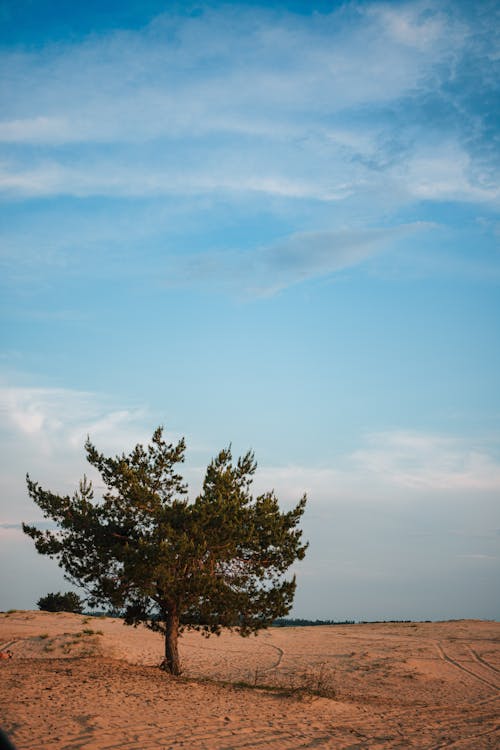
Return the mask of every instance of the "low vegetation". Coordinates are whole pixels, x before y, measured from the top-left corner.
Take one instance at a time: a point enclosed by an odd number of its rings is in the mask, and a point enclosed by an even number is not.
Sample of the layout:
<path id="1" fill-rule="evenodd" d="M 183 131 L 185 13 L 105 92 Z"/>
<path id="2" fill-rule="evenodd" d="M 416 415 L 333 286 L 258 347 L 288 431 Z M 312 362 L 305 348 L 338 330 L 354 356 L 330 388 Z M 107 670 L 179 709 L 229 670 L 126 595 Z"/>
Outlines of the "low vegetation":
<path id="1" fill-rule="evenodd" d="M 83 602 L 76 593 L 71 591 L 64 593 L 59 592 L 55 593 L 50 593 L 40 598 L 37 603 L 38 609 L 49 612 L 58 612 L 81 613 L 83 612 Z"/>

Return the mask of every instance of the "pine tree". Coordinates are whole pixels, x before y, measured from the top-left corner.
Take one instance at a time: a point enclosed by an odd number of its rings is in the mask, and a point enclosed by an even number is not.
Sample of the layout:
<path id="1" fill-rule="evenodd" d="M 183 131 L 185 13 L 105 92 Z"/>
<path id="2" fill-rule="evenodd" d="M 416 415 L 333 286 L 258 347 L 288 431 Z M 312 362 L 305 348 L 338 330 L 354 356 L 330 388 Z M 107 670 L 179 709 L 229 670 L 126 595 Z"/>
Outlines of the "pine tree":
<path id="1" fill-rule="evenodd" d="M 87 591 L 91 606 L 102 604 L 123 611 L 126 624 L 133 625 L 143 624 L 165 635 L 165 657 L 162 667 L 173 674 L 180 674 L 178 635 L 185 628 L 200 630 L 204 635 L 219 634 L 222 627 L 235 628 L 243 637 L 268 626 L 277 618 L 286 615 L 291 607 L 296 586 L 295 577 L 285 580 L 284 575 L 293 562 L 304 557 L 307 545 L 301 542 L 302 533 L 298 525 L 305 508 L 306 496 L 289 512 L 280 512 L 277 498 L 272 490 L 253 499 L 250 490 L 257 464 L 251 451 L 233 463 L 231 448 L 222 450 L 207 467 L 201 494 L 191 503 L 187 497 L 187 488 L 176 468 L 184 460 L 185 444 L 183 438 L 176 446 L 163 440 L 163 429 L 158 427 L 146 449 L 139 443 L 130 454 L 108 458 L 100 454 L 88 438 L 85 447 L 88 461 L 100 474 L 106 488 L 101 500 L 95 500 L 92 484 L 85 476 L 73 496 L 59 496 L 43 489 L 27 475 L 28 493 L 46 516 L 57 523 L 57 531 L 43 530 L 23 524 L 23 529 L 34 541 L 38 552 L 57 559 L 69 580 Z"/>
<path id="2" fill-rule="evenodd" d="M 51 612 L 83 613 L 83 602 L 75 592 L 70 591 L 65 593 L 58 592 L 56 593 L 50 593 L 38 600 L 37 605 L 40 610 Z"/>

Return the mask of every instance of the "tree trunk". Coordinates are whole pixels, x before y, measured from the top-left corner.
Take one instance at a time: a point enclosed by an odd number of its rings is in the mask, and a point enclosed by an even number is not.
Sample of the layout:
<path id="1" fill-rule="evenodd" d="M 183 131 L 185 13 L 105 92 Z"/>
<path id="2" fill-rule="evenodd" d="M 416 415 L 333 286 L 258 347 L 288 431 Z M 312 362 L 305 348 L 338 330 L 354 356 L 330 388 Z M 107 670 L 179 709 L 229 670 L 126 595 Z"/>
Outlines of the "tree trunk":
<path id="1" fill-rule="evenodd" d="M 165 622 L 166 629 L 165 640 L 165 657 L 162 666 L 164 669 L 174 675 L 180 675 L 181 673 L 180 663 L 178 651 L 178 638 L 179 618 L 176 612 L 167 614 Z"/>

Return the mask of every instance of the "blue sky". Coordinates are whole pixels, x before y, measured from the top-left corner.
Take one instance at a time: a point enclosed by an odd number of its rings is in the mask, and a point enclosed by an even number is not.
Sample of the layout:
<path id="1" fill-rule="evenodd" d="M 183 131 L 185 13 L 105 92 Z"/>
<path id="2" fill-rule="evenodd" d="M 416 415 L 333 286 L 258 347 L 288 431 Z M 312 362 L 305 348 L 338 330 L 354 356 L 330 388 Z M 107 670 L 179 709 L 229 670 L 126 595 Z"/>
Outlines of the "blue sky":
<path id="1" fill-rule="evenodd" d="M 87 434 L 106 452 L 127 450 L 163 423 L 172 437 L 187 436 L 186 474 L 195 495 L 208 460 L 231 441 L 235 454 L 253 448 L 259 463 L 256 490 L 274 487 L 286 508 L 307 490 L 310 500 L 303 526 L 311 548 L 298 569 L 295 615 L 328 618 L 499 618 L 500 530 L 500 366 L 499 10 L 496 2 L 282 2 L 278 3 L 58 2 L 0 1 L 0 307 L 2 318 L 0 373 L 1 444 L 0 543 L 0 608 L 31 607 L 40 595 L 65 585 L 54 562 L 38 558 L 18 523 L 40 519 L 25 493 L 25 472 L 55 491 L 70 492 L 86 468 L 82 446 Z"/>

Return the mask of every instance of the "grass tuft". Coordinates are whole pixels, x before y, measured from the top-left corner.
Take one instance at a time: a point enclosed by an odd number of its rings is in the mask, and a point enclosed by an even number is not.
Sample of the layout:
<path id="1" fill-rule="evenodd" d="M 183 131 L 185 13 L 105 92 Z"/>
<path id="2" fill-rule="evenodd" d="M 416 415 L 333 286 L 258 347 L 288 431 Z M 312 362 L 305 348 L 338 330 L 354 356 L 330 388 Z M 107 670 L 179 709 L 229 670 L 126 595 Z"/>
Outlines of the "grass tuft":
<path id="1" fill-rule="evenodd" d="M 249 680 L 236 680 L 236 681 L 197 677 L 192 678 L 188 677 L 181 678 L 188 682 L 199 682 L 222 685 L 239 689 L 267 691 L 284 697 L 309 698 L 322 697 L 332 699 L 336 698 L 336 690 L 334 686 L 332 672 L 322 663 L 305 672 L 288 674 L 275 672 L 274 674 L 266 673 L 265 682 L 256 667 Z"/>

